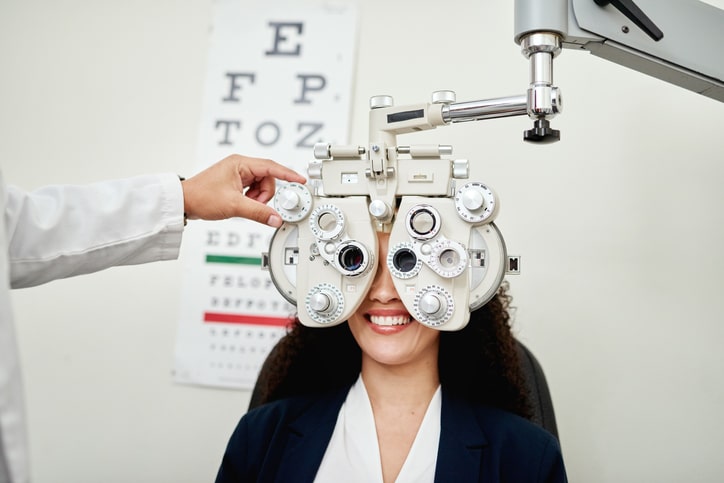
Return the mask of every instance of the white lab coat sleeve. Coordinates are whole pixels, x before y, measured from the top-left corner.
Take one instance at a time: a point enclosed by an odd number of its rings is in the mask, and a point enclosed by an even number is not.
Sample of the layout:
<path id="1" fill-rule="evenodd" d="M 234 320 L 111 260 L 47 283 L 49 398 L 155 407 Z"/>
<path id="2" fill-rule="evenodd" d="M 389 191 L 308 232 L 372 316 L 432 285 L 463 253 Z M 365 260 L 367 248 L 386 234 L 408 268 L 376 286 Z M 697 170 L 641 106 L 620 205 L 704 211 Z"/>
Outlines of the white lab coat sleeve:
<path id="1" fill-rule="evenodd" d="M 183 195 L 179 177 L 173 174 L 143 176 L 79 186 L 70 185 L 48 186 L 32 192 L 25 192 L 13 186 L 7 186 L 4 219 L 7 238 L 10 281 L 12 288 L 29 287 L 57 279 L 98 271 L 112 266 L 138 264 L 153 261 L 174 259 L 178 257 L 184 223 L 183 212 Z"/>

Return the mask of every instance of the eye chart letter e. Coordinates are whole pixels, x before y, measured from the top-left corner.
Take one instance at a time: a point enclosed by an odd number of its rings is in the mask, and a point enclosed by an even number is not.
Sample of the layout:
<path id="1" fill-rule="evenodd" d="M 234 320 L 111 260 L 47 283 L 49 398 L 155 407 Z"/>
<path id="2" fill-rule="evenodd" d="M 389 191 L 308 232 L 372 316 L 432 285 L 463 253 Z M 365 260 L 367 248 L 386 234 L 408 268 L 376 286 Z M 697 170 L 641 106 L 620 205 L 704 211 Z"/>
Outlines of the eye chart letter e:
<path id="1" fill-rule="evenodd" d="M 339 145 L 347 142 L 356 38 L 356 12 L 353 4 L 325 2 L 315 7 L 312 3 L 246 2 L 238 0 L 219 0 L 214 3 L 214 17 L 211 31 L 198 146 L 199 170 L 233 153 L 273 159 L 305 175 L 308 162 L 313 159 L 313 145 L 321 141 Z M 249 220 L 234 219 L 215 222 L 191 221 L 185 230 L 181 257 L 184 269 L 174 370 L 175 382 L 246 389 L 252 388 L 266 355 L 284 333 L 296 310 L 278 294 L 268 273 L 261 269 L 261 253 L 267 251 L 274 230 Z"/>

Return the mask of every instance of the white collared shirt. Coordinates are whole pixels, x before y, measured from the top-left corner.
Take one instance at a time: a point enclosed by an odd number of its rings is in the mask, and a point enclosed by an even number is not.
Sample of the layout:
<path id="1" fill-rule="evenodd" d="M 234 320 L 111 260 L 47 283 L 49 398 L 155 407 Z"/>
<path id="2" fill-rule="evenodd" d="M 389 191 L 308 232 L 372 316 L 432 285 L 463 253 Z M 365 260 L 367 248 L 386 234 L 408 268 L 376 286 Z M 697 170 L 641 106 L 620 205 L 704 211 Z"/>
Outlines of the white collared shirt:
<path id="1" fill-rule="evenodd" d="M 316 483 L 338 482 L 353 483 L 383 483 L 379 446 L 371 404 L 364 384 L 360 376 L 349 392 L 346 399 L 339 412 L 335 428 L 319 469 L 315 478 Z M 439 385 L 431 400 L 409 453 L 397 478 L 395 483 L 421 483 L 434 481 L 440 431 L 441 391 Z"/>

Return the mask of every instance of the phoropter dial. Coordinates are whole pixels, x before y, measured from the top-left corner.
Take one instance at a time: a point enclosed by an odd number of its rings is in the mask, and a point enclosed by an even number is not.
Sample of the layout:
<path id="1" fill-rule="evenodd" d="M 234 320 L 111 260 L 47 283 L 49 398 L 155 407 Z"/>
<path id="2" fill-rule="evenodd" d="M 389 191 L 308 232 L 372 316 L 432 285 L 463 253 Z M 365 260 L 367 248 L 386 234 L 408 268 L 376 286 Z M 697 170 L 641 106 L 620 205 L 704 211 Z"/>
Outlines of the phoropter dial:
<path id="1" fill-rule="evenodd" d="M 310 216 L 309 224 L 312 234 L 319 240 L 323 240 L 327 241 L 336 239 L 343 231 L 345 223 L 345 218 L 343 213 L 337 206 L 330 204 L 324 204 L 314 209 Z"/>
<path id="2" fill-rule="evenodd" d="M 397 244 L 388 251 L 387 260 L 388 267 L 393 277 L 400 279 L 408 279 L 417 275 L 422 267 L 422 261 L 416 254 L 413 244 L 408 242 L 404 242 Z"/>
<path id="3" fill-rule="evenodd" d="M 427 240 L 436 236 L 440 229 L 442 220 L 440 214 L 437 209 L 427 204 L 418 204 L 408 211 L 406 218 L 406 225 L 408 233 L 415 239 L 420 240 Z"/>
<path id="4" fill-rule="evenodd" d="M 432 327 L 437 327 L 447 322 L 454 312 L 454 301 L 451 294 L 443 288 L 437 285 L 428 285 L 420 290 L 416 295 L 414 301 L 414 316 L 417 321 L 425 325 Z"/>
<path id="5" fill-rule="evenodd" d="M 468 267 L 468 255 L 467 251 L 463 245 L 457 241 L 445 239 L 440 239 L 432 248 L 430 255 L 427 260 L 430 267 L 439 275 L 445 278 L 453 278 L 458 276 Z"/>
<path id="6" fill-rule="evenodd" d="M 344 308 L 344 300 L 343 295 L 340 290 L 333 285 L 328 283 L 323 283 L 315 286 L 308 293 L 305 300 L 305 307 L 311 319 L 320 324 L 328 324 L 332 322 L 336 322 Z"/>
<path id="7" fill-rule="evenodd" d="M 455 195 L 455 205 L 458 213 L 461 218 L 466 221 L 475 224 L 490 223 L 497 215 L 499 204 L 497 201 L 497 197 L 491 188 L 480 182 L 469 182 L 458 189 Z"/>
<path id="8" fill-rule="evenodd" d="M 278 190 L 274 197 L 274 206 L 284 222 L 295 223 L 301 221 L 307 216 L 312 205 L 312 197 L 307 187 L 299 183 L 293 182 L 281 186 Z"/>

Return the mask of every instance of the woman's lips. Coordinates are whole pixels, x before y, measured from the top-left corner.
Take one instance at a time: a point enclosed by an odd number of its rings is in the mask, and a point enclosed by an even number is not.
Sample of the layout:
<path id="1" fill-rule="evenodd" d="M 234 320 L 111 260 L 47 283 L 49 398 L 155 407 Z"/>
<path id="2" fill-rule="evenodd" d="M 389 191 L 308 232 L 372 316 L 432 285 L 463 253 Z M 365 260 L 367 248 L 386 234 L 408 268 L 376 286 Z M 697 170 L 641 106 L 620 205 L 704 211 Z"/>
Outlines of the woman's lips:
<path id="1" fill-rule="evenodd" d="M 366 319 L 370 322 L 369 327 L 375 332 L 379 334 L 388 335 L 399 333 L 411 325 L 412 319 L 409 313 L 397 310 L 393 311 L 371 311 L 366 314 Z"/>

